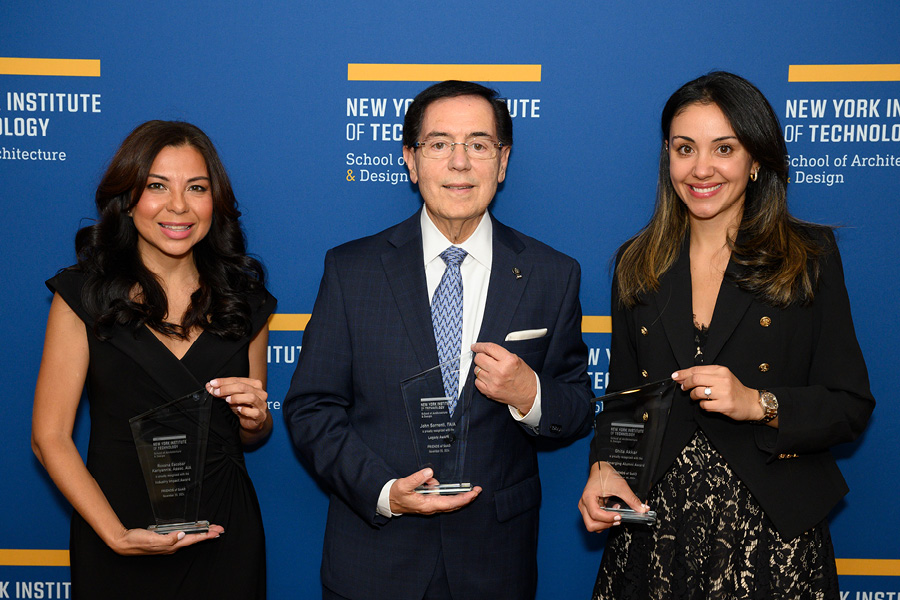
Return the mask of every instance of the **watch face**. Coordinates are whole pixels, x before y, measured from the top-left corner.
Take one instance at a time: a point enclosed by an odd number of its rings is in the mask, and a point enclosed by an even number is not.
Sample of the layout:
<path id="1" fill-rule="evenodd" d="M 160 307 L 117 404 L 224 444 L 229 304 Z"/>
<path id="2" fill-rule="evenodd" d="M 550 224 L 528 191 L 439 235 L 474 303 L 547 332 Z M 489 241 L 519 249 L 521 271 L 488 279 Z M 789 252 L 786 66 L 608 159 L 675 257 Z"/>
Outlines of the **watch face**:
<path id="1" fill-rule="evenodd" d="M 767 423 L 778 417 L 778 401 L 774 394 L 764 390 L 760 390 L 759 401 L 765 412 L 763 418 L 754 422 L 762 424 Z"/>

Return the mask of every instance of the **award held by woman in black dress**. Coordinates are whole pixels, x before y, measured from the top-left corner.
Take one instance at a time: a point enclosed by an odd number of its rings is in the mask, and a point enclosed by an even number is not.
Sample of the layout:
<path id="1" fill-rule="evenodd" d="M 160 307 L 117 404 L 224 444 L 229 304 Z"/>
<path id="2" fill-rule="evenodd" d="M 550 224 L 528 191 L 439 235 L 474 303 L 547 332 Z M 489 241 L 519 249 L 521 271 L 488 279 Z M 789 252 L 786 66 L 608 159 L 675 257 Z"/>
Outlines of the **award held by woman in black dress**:
<path id="1" fill-rule="evenodd" d="M 469 416 L 468 411 L 473 395 L 472 384 L 464 385 L 459 376 L 467 374 L 475 354 L 470 351 L 402 381 L 401 387 L 417 461 L 418 468 L 432 467 L 437 484 L 423 484 L 416 489 L 417 493 L 432 494 L 457 494 L 469 491 L 474 487 L 465 477 L 465 461 Z M 444 390 L 444 377 L 456 376 L 461 391 L 456 398 L 448 398 Z"/>
<path id="2" fill-rule="evenodd" d="M 637 497 L 643 502 L 647 500 L 660 455 L 662 439 L 674 397 L 675 383 L 671 378 L 599 397 L 595 400 L 602 403 L 602 409 L 595 418 L 595 447 L 598 459 L 607 462 L 628 484 Z M 612 496 L 606 503 L 605 509 L 620 512 L 623 522 L 653 524 L 656 520 L 656 512 L 639 513 L 627 507 L 621 499 Z"/>
<path id="3" fill-rule="evenodd" d="M 201 488 L 209 430 L 212 397 L 204 390 L 200 390 L 146 412 L 129 420 L 156 523 L 148 526 L 149 530 L 162 534 L 178 531 L 189 533 L 201 533 L 209 531 L 209 521 L 198 519 Z"/>

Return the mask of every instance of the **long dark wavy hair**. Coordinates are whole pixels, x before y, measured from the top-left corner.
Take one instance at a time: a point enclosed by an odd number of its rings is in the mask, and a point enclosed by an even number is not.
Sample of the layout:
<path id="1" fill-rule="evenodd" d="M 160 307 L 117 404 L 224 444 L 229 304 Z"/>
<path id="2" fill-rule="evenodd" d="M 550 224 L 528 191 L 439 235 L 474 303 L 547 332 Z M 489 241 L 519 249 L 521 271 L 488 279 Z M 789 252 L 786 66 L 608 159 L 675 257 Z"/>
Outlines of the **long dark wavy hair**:
<path id="1" fill-rule="evenodd" d="M 82 294 L 83 306 L 95 320 L 94 331 L 102 339 L 107 339 L 111 326 L 120 325 L 136 331 L 146 325 L 168 336 L 185 339 L 193 329 L 199 328 L 221 337 L 235 339 L 251 332 L 251 307 L 248 299 L 264 290 L 265 274 L 262 263 L 246 254 L 246 240 L 239 221 L 240 213 L 227 173 L 210 139 L 196 126 L 183 122 L 153 120 L 140 125 L 128 135 L 113 157 L 97 189 L 96 202 L 99 218 L 95 223 L 77 231 L 75 242 L 79 268 L 87 275 Z M 146 184 L 152 163 L 163 148 L 189 146 L 203 155 L 209 175 L 213 207 L 211 227 L 206 236 L 193 247 L 192 256 L 199 274 L 199 287 L 191 296 L 190 304 L 180 324 L 167 321 L 168 300 L 160 283 L 143 263 L 138 250 L 138 233 L 129 214 L 137 203 Z"/>
<path id="2" fill-rule="evenodd" d="M 798 220 L 789 213 L 786 196 L 789 173 L 786 147 L 776 114 L 764 96 L 753 84 L 734 74 L 719 71 L 710 73 L 685 84 L 670 97 L 661 114 L 662 141 L 669 141 L 671 120 L 689 106 L 696 104 L 714 104 L 724 113 L 739 141 L 760 166 L 756 181 L 749 181 L 746 189 L 742 219 L 735 239 L 727 239 L 733 261 L 744 267 L 734 279 L 737 284 L 773 306 L 784 307 L 794 303 L 812 302 L 818 278 L 820 257 L 828 250 L 833 239 L 830 228 Z M 660 277 L 675 264 L 690 226 L 688 210 L 676 193 L 670 177 L 668 152 L 664 143 L 660 153 L 656 204 L 650 222 L 622 248 L 616 270 L 619 297 L 625 306 L 634 307 L 641 295 L 658 289 Z"/>

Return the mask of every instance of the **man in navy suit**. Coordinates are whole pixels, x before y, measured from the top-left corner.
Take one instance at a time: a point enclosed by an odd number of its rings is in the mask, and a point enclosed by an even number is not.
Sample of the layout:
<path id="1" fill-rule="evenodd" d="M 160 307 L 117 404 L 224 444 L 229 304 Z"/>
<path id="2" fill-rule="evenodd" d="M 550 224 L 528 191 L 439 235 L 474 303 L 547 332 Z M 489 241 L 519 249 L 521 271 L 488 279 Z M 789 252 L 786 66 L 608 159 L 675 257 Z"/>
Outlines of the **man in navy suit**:
<path id="1" fill-rule="evenodd" d="M 344 244 L 327 252 L 324 274 L 284 409 L 292 440 L 330 493 L 321 572 L 324 598 L 397 599 L 449 598 L 464 599 L 533 598 L 536 588 L 538 515 L 541 494 L 534 440 L 539 436 L 560 440 L 578 438 L 590 430 L 592 393 L 586 372 L 587 352 L 581 336 L 580 269 L 576 261 L 499 223 L 486 211 L 506 173 L 512 141 L 512 122 L 506 105 L 494 91 L 470 82 L 448 81 L 424 89 L 409 107 L 404 124 L 403 157 L 424 201 L 424 208 L 407 220 L 376 235 Z M 447 267 L 440 255 L 451 245 L 466 251 L 461 265 L 462 295 L 461 349 L 476 352 L 472 368 L 463 364 L 458 387 L 471 393 L 465 477 L 476 485 L 471 491 L 454 495 L 416 494 L 418 485 L 435 482 L 433 470 L 417 464 L 400 382 L 440 363 L 430 305 Z"/>

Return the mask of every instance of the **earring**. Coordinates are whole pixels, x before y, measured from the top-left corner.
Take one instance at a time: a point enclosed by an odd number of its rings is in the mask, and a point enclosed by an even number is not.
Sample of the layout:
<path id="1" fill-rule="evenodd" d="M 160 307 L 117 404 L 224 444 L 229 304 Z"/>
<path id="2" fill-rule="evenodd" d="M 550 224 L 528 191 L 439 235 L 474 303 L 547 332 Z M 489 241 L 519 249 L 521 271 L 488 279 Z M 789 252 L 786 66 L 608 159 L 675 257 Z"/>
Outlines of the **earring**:
<path id="1" fill-rule="evenodd" d="M 759 168 L 758 170 L 758 167 L 757 169 L 750 173 L 750 180 L 754 182 L 757 181 Z"/>

